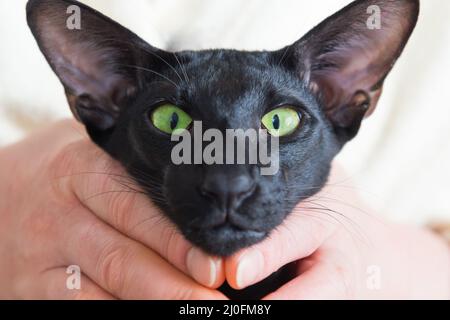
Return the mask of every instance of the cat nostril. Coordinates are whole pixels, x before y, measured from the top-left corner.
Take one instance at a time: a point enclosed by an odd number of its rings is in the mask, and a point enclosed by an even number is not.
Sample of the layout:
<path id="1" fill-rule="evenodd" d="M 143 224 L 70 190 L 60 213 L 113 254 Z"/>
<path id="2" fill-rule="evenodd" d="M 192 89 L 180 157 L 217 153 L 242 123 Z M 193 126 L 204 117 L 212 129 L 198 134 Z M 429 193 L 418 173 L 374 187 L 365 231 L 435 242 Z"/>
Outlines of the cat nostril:
<path id="1" fill-rule="evenodd" d="M 199 193 L 204 197 L 214 202 L 223 209 L 237 208 L 241 203 L 255 192 L 256 184 L 251 177 L 244 175 L 228 179 L 221 179 L 207 178 L 199 189 Z"/>

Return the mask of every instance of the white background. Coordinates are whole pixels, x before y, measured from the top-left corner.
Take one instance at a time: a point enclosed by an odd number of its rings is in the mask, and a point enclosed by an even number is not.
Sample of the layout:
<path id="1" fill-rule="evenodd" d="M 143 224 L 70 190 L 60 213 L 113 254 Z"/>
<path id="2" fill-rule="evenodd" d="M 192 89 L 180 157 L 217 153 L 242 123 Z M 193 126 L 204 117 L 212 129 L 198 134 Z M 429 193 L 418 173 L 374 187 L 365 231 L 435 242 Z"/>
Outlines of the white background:
<path id="1" fill-rule="evenodd" d="M 347 146 L 338 159 L 356 181 L 358 189 L 368 202 L 381 213 L 394 220 L 422 223 L 438 219 L 450 219 L 450 0 L 422 0 L 422 10 L 418 26 L 405 51 L 386 83 L 383 96 L 374 115 L 365 122 L 358 137 Z M 348 3 L 348 0 L 265 0 L 90 0 L 85 2 L 128 27 L 155 46 L 179 49 L 227 48 L 250 49 L 277 49 L 295 41 L 316 24 Z M 0 0 L 0 145 L 14 142 L 31 130 L 59 118 L 71 116 L 61 86 L 38 50 L 25 21 L 25 0 Z"/>

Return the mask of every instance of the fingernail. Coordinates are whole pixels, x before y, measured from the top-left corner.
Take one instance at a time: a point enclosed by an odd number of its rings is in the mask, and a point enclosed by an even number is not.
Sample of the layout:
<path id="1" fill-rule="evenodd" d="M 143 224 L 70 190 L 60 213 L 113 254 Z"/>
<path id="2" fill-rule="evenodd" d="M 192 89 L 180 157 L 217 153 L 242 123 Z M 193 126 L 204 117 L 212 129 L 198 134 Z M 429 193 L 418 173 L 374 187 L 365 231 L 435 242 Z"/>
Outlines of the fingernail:
<path id="1" fill-rule="evenodd" d="M 217 274 L 221 261 L 219 258 L 213 258 L 207 255 L 199 249 L 193 248 L 188 252 L 187 259 L 187 268 L 190 274 L 195 280 L 204 285 L 210 287 L 216 283 L 218 275 Z"/>
<path id="2" fill-rule="evenodd" d="M 237 286 L 241 289 L 253 284 L 256 280 L 260 273 L 263 265 L 264 260 L 262 254 L 259 250 L 252 250 L 252 251 L 243 255 L 239 261 L 236 274 L 236 282 Z"/>

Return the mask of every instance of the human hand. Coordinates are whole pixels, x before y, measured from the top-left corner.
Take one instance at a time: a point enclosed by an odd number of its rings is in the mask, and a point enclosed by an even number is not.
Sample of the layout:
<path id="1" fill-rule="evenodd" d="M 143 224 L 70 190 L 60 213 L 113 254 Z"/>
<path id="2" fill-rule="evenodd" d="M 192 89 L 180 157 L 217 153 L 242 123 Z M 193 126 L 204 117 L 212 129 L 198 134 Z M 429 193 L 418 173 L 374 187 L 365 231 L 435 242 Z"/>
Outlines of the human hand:
<path id="1" fill-rule="evenodd" d="M 209 288 L 217 288 L 224 280 L 222 259 L 209 257 L 191 246 L 148 200 L 146 196 L 137 192 L 119 165 L 90 142 L 81 126 L 72 121 L 63 121 L 48 128 L 17 144 L 0 150 L 0 261 L 0 298 L 53 299 L 105 299 L 112 298 L 135 299 L 221 299 L 226 298 L 217 291 Z M 70 265 L 78 265 L 82 271 L 81 290 L 69 290 L 66 286 L 66 268 Z"/>
<path id="2" fill-rule="evenodd" d="M 265 278 L 285 264 L 297 261 L 298 276 L 275 292 L 269 295 L 264 299 L 415 299 L 422 298 L 450 299 L 450 250 L 442 240 L 426 230 L 386 223 L 365 208 L 357 196 L 356 189 L 351 186 L 343 174 L 335 172 L 329 184 L 317 195 L 300 204 L 285 222 L 265 241 L 242 251 L 225 261 L 226 278 L 234 289 L 242 289 Z"/>
<path id="3" fill-rule="evenodd" d="M 128 188 L 129 181 L 118 165 L 89 142 L 80 126 L 71 121 L 64 121 L 23 142 L 0 151 L 0 193 L 5 200 L 0 203 L 0 279 L 2 285 L 1 298 L 77 298 L 88 299 L 111 298 L 184 298 L 205 299 L 224 298 L 221 294 L 205 287 L 216 288 L 224 281 L 224 268 L 220 259 L 208 257 L 190 245 L 144 196 Z M 242 251 L 226 261 L 227 279 L 234 288 L 241 288 L 261 280 L 287 262 L 299 260 L 299 277 L 266 298 L 274 299 L 327 298 L 384 298 L 443 297 L 448 293 L 445 277 L 448 272 L 448 248 L 433 236 L 424 231 L 387 225 L 361 210 L 352 189 L 330 184 L 310 202 L 301 204 L 287 221 L 267 241 Z M 83 275 L 81 290 L 68 290 L 65 285 L 67 276 L 65 267 L 71 264 L 80 265 Z M 367 284 L 367 266 L 379 267 L 382 287 L 371 291 Z M 195 281 L 183 274 L 190 274 Z M 413 251 L 408 249 L 415 243 Z"/>

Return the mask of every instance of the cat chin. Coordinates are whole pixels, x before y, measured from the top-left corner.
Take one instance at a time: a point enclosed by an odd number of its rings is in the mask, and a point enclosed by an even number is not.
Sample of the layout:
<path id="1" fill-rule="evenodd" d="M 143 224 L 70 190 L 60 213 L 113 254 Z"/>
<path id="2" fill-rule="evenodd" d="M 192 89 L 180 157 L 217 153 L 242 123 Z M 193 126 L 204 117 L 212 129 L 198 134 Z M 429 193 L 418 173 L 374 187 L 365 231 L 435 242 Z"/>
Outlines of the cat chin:
<path id="1" fill-rule="evenodd" d="M 207 229 L 188 229 L 183 232 L 188 240 L 195 245 L 211 255 L 225 257 L 230 256 L 241 249 L 251 246 L 263 240 L 268 236 L 269 232 L 249 230 L 244 230 L 228 225 L 225 226 Z"/>

